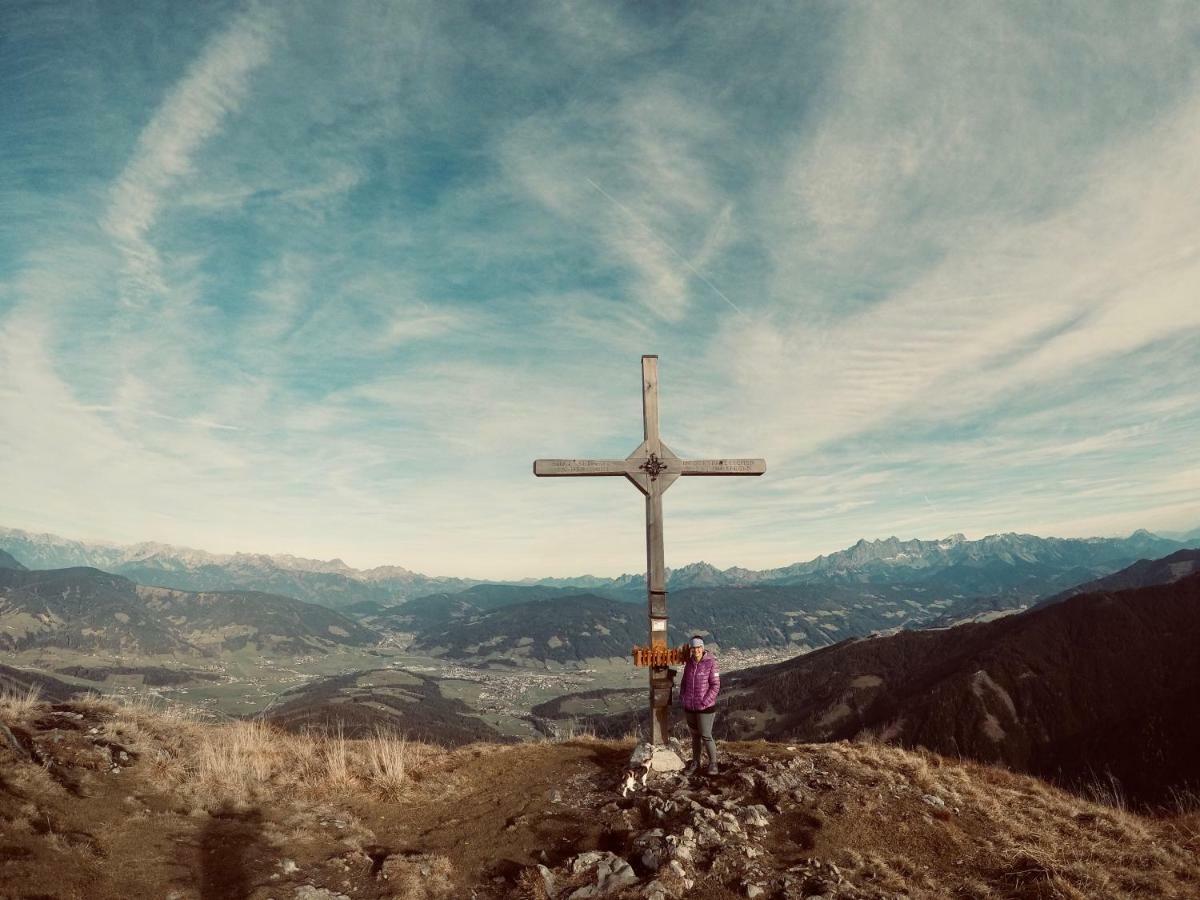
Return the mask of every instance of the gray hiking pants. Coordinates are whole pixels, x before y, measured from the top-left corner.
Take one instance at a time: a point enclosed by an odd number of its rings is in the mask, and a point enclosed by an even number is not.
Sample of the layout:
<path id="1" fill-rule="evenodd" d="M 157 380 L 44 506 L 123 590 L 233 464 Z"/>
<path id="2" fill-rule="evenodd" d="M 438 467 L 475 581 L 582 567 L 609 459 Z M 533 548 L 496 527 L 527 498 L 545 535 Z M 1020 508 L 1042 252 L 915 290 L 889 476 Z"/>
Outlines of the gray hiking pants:
<path id="1" fill-rule="evenodd" d="M 691 733 L 693 749 L 692 760 L 696 765 L 700 764 L 702 744 L 707 747 L 710 766 L 716 763 L 716 746 L 712 733 L 715 712 L 698 712 L 685 710 L 687 724 Z"/>

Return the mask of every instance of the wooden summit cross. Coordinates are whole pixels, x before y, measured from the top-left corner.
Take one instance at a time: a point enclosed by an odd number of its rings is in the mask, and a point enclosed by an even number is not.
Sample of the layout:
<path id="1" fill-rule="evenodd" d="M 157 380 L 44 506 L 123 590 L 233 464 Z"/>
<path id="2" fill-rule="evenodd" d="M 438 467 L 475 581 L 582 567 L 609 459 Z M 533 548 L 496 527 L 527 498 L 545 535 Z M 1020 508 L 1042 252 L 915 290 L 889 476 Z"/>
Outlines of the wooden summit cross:
<path id="1" fill-rule="evenodd" d="M 534 475 L 542 477 L 624 476 L 645 495 L 648 605 L 650 648 L 634 648 L 635 663 L 650 666 L 651 744 L 664 745 L 669 734 L 669 712 L 673 675 L 667 663 L 686 661 L 682 654 L 670 648 L 667 641 L 668 622 L 663 543 L 662 495 L 679 476 L 763 475 L 767 466 L 764 459 L 727 459 L 681 460 L 661 440 L 659 433 L 657 355 L 643 355 L 642 360 L 642 381 L 644 440 L 626 459 L 604 460 L 574 459 L 539 459 L 534 462 Z"/>

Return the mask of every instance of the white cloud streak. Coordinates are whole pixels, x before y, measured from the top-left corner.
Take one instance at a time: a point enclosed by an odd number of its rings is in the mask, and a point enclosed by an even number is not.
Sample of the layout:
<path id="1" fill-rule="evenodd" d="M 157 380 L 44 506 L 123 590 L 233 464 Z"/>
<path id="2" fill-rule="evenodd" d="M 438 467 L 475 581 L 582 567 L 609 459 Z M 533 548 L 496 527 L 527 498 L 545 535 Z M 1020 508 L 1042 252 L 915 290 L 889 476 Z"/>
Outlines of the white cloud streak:
<path id="1" fill-rule="evenodd" d="M 680 454 L 767 456 L 766 478 L 685 480 L 668 495 L 668 561 L 777 566 L 874 535 L 934 536 L 951 531 L 1194 528 L 1200 509 L 1191 458 L 1200 435 L 1194 376 L 1200 344 L 1194 184 L 1200 181 L 1200 105 L 1191 13 L 1098 2 L 1069 12 L 966 3 L 920 18 L 892 4 L 767 8 L 739 17 L 720 9 L 654 13 L 596 2 L 547 7 L 537 25 L 448 5 L 290 4 L 274 14 L 257 6 L 213 28 L 210 13 L 150 23 L 175 47 L 201 48 L 191 64 L 166 76 L 139 58 L 114 71 L 137 90 L 102 99 L 105 123 L 151 119 L 138 134 L 92 132 L 115 184 L 83 183 L 71 200 L 29 187 L 22 223 L 0 237 L 25 243 L 20 269 L 0 271 L 0 365 L 0 452 L 21 478 L 4 500 L 11 524 L 130 540 L 154 538 L 224 550 L 265 549 L 484 576 L 635 570 L 642 563 L 640 498 L 628 485 L 533 480 L 534 456 L 626 454 L 640 438 L 637 356 L 662 355 L 664 439 Z M 33 124 L 30 145 L 54 150 L 57 134 Z"/>
<path id="2" fill-rule="evenodd" d="M 141 134 L 134 155 L 112 188 L 110 205 L 103 224 L 124 259 L 124 302 L 139 305 L 165 296 L 168 292 L 162 257 L 150 234 L 167 200 L 166 195 L 179 180 L 190 173 L 195 152 L 219 132 L 225 119 L 238 111 L 246 95 L 251 74 L 269 60 L 273 19 L 263 8 L 255 6 L 237 16 L 221 34 L 215 37 L 168 94 Z"/>

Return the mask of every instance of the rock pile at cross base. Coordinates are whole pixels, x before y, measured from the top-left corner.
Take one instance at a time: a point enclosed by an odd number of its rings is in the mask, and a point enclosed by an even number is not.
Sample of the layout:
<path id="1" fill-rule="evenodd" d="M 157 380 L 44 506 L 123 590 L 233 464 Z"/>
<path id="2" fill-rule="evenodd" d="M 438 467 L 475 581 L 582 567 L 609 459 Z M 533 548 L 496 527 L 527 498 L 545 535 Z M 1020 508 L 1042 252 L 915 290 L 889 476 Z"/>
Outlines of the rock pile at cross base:
<path id="1" fill-rule="evenodd" d="M 233 790 L 210 785 L 195 750 L 217 727 L 71 702 L 0 714 L 0 897 L 119 898 L 154 896 L 181 900 L 242 896 L 251 900 L 499 900 L 506 897 L 533 900 L 667 900 L 671 898 L 985 898 L 1200 897 L 1200 812 L 1149 818 L 1080 799 L 1028 776 L 875 744 L 782 745 L 761 742 L 723 745 L 722 774 L 711 778 L 659 773 L 626 797 L 618 791 L 631 744 L 591 740 L 515 745 L 478 744 L 453 750 L 410 745 L 407 778 L 388 794 L 353 780 L 308 788 L 294 767 L 247 769 Z M 267 728 L 257 740 L 300 741 Z"/>
<path id="2" fill-rule="evenodd" d="M 693 893 L 698 880 L 718 883 L 747 897 L 893 897 L 895 892 L 880 884 L 855 886 L 834 863 L 799 855 L 793 863 L 781 869 L 768 840 L 773 819 L 804 807 L 809 791 L 829 784 L 830 773 L 818 769 L 811 759 L 795 756 L 787 762 L 739 755 L 725 758 L 726 769 L 733 772 L 723 777 L 688 777 L 676 774 L 652 775 L 653 782 L 632 800 L 610 800 L 595 811 L 615 823 L 614 833 L 627 835 L 627 859 L 609 851 L 586 851 L 554 870 L 541 864 L 536 868 L 545 897 L 572 900 L 614 896 L 630 891 L 649 900 L 667 900 Z M 800 815 L 801 846 L 812 840 L 803 830 L 815 831 L 823 823 L 819 815 Z"/>

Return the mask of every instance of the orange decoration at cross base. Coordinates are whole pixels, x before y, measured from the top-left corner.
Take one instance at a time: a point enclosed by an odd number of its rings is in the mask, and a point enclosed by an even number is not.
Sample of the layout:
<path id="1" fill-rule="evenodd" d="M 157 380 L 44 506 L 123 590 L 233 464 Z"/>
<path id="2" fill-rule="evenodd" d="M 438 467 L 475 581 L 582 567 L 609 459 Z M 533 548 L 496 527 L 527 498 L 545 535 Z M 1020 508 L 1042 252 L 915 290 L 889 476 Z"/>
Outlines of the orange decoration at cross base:
<path id="1" fill-rule="evenodd" d="M 632 651 L 634 665 L 638 667 L 659 667 L 671 665 L 681 665 L 687 662 L 688 654 L 687 645 L 674 648 L 670 648 L 658 646 L 652 647 L 635 646 Z"/>

